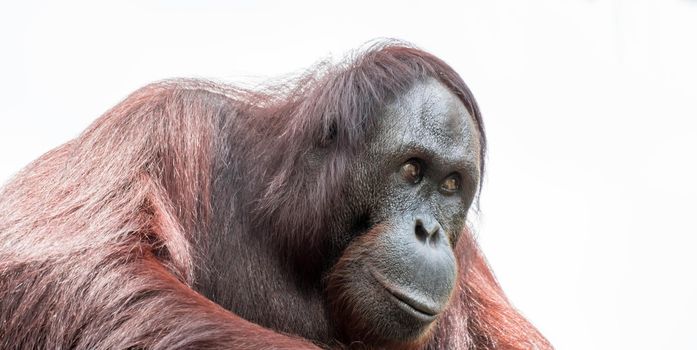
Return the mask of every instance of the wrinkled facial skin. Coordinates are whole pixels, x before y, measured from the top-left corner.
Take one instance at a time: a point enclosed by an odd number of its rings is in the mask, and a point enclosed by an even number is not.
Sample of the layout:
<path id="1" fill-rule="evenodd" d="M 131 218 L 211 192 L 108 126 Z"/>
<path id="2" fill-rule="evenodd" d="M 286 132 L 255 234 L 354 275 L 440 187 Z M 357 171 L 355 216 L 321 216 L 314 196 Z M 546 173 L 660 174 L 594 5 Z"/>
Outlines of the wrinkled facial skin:
<path id="1" fill-rule="evenodd" d="M 386 108 L 370 132 L 364 155 L 359 155 L 350 184 L 351 202 L 359 203 L 356 215 L 367 222 L 361 224 L 364 229 L 350 242 L 329 277 L 329 300 L 333 302 L 334 317 L 342 326 L 349 340 L 384 345 L 415 344 L 425 340 L 448 303 L 455 286 L 458 272 L 453 249 L 464 227 L 467 212 L 477 191 L 480 179 L 479 138 L 475 122 L 462 103 L 449 89 L 433 78 L 416 84 Z"/>

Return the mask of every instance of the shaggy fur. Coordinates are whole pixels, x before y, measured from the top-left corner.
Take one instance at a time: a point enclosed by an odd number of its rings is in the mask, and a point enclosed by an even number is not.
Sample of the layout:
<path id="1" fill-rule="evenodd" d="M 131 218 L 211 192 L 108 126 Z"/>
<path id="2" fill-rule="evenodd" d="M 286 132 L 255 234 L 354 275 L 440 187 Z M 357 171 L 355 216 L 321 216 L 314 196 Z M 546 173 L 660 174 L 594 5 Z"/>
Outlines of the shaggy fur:
<path id="1" fill-rule="evenodd" d="M 324 319 L 294 319 L 293 313 L 277 313 L 279 331 L 290 322 L 320 333 L 315 344 L 296 336 L 275 332 L 243 319 L 220 306 L 229 297 L 223 287 L 213 286 L 216 276 L 225 276 L 225 269 L 247 268 L 243 266 L 222 266 L 212 248 L 221 244 L 236 250 L 270 249 L 287 259 L 318 267 L 293 273 L 312 276 L 325 270 L 333 243 L 321 238 L 332 208 L 342 200 L 340 189 L 354 155 L 362 146 L 373 116 L 378 116 L 382 106 L 420 79 L 437 78 L 457 95 L 478 123 L 484 153 L 484 132 L 476 102 L 460 77 L 446 64 L 430 54 L 401 43 L 381 43 L 337 65 L 321 64 L 294 81 L 253 91 L 199 80 L 174 80 L 153 84 L 138 90 L 91 125 L 82 135 L 40 157 L 15 176 L 0 192 L 0 348 L 5 349 L 232 349 L 310 349 L 319 346 L 342 346 L 331 325 L 317 326 Z M 551 349 L 549 342 L 508 303 L 469 232 L 464 233 L 457 246 L 460 274 L 453 301 L 428 338 L 412 347 L 434 349 Z M 317 144 L 326 144 L 326 159 L 311 171 L 298 167 Z M 284 284 L 265 278 L 265 263 L 261 261 L 254 265 L 259 271 L 259 291 Z M 242 238 L 255 233 L 261 237 L 245 247 L 244 239 L 229 243 L 222 233 L 238 230 Z M 242 306 L 259 300 L 227 300 Z"/>

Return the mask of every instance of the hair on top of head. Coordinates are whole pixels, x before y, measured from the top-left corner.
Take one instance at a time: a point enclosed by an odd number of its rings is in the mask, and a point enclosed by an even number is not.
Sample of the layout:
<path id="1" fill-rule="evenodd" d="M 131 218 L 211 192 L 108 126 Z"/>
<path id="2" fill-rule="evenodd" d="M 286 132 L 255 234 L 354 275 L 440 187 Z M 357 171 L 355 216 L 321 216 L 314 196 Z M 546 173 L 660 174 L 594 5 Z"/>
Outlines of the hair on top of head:
<path id="1" fill-rule="evenodd" d="M 483 174 L 486 148 L 486 140 L 481 114 L 472 93 L 459 75 L 448 65 L 440 59 L 407 43 L 396 40 L 378 40 L 350 53 L 337 63 L 325 59 L 294 78 L 259 86 L 255 89 L 233 89 L 240 113 L 252 115 L 262 120 L 264 130 L 254 154 L 271 161 L 262 163 L 275 165 L 274 169 L 263 169 L 266 174 L 274 174 L 263 191 L 264 195 L 256 201 L 256 211 L 260 217 L 280 218 L 278 224 L 284 227 L 298 227 L 294 221 L 301 217 L 322 217 L 319 213 L 341 193 L 336 190 L 343 181 L 347 166 L 354 152 L 364 144 L 366 132 L 385 106 L 416 83 L 431 78 L 437 79 L 452 91 L 462 102 L 475 121 L 479 133 L 481 168 Z M 299 183 L 296 166 L 307 151 L 318 145 L 328 148 L 328 159 L 318 171 L 319 181 L 301 191 L 282 191 Z M 286 212 L 277 203 L 288 203 Z M 322 227 L 322 222 L 318 219 L 313 227 Z M 310 201 L 302 200 L 299 196 L 314 198 Z"/>

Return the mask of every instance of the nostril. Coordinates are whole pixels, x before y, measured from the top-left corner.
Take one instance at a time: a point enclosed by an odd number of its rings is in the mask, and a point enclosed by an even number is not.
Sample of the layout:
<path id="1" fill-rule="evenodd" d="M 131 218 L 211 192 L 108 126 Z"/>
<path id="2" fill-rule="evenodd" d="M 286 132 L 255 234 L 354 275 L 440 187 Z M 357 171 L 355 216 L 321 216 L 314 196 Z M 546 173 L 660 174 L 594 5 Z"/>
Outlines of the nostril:
<path id="1" fill-rule="evenodd" d="M 424 243 L 428 240 L 429 235 L 422 223 L 421 220 L 417 219 L 415 227 L 415 233 L 418 239 Z"/>
<path id="2" fill-rule="evenodd" d="M 424 243 L 428 243 L 433 246 L 438 242 L 439 237 L 438 233 L 439 229 L 439 224 L 436 222 L 432 222 L 431 225 L 424 225 L 424 223 L 421 219 L 417 219 L 415 225 L 415 233 L 417 237 L 420 241 Z"/>

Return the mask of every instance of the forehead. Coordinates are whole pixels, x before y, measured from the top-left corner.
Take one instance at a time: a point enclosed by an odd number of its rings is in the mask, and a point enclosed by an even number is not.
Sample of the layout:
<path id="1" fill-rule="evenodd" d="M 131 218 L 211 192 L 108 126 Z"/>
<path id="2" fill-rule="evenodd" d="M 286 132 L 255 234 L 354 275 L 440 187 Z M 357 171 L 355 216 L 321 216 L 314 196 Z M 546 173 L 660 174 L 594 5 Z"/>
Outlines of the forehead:
<path id="1" fill-rule="evenodd" d="M 382 145 L 389 148 L 415 148 L 434 153 L 448 161 L 463 164 L 468 167 L 476 167 L 478 172 L 480 162 L 479 157 L 479 137 L 474 119 L 457 96 L 440 82 L 434 79 L 430 79 L 415 84 L 401 96 L 387 106 L 384 116 L 378 122 L 378 134 L 387 135 L 388 144 Z"/>

